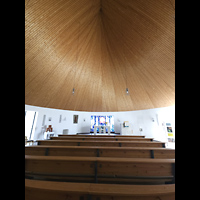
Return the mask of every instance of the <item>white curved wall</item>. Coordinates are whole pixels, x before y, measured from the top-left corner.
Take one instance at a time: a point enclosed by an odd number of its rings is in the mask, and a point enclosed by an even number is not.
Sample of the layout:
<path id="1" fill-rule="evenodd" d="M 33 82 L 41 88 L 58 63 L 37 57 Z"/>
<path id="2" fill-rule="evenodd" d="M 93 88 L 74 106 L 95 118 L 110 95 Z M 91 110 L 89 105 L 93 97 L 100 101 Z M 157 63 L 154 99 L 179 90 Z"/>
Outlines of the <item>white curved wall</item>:
<path id="1" fill-rule="evenodd" d="M 163 141 L 167 142 L 167 135 L 164 124 L 167 123 L 171 123 L 175 133 L 175 106 L 167 107 L 152 109 L 135 111 L 121 112 L 91 112 L 71 111 L 39 107 L 35 106 L 25 105 L 25 110 L 30 110 L 37 111 L 38 115 L 34 133 L 31 138 L 35 140 L 39 139 L 43 139 L 42 126 L 43 116 L 46 115 L 45 125 L 51 124 L 54 132 L 58 133 L 62 133 L 63 129 L 69 129 L 69 134 L 74 134 L 78 132 L 90 132 L 90 119 L 91 115 L 114 115 L 115 125 L 115 132 L 117 133 L 121 132 L 120 129 L 120 123 L 123 123 L 125 121 L 129 121 L 130 124 L 133 131 L 133 135 L 140 135 L 139 127 L 143 129 L 142 135 L 144 135 L 147 137 L 152 137 L 156 140 Z M 73 124 L 73 115 L 79 115 L 78 124 Z M 60 115 L 62 115 L 62 120 L 60 124 L 59 121 Z M 48 121 L 49 117 L 52 117 L 51 121 Z"/>

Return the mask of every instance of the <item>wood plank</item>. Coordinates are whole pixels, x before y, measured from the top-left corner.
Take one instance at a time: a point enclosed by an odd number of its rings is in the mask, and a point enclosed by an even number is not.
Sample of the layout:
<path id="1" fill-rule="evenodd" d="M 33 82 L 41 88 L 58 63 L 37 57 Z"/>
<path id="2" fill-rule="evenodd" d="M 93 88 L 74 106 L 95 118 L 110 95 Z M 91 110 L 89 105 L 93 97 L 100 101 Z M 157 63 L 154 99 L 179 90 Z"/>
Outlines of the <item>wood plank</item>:
<path id="1" fill-rule="evenodd" d="M 98 112 L 129 111 L 156 108 L 175 105 L 175 11 L 173 6 L 171 6 L 170 1 L 158 0 L 154 1 L 146 0 L 141 1 L 137 0 L 127 1 L 123 0 L 103 1 L 93 1 L 89 0 L 73 1 L 43 0 L 34 3 L 30 1 L 26 1 L 25 12 L 25 70 L 25 104 L 59 109 Z M 76 89 L 75 96 L 72 95 L 72 89 L 74 85 L 74 79 L 76 84 Z M 126 96 L 125 89 L 128 85 L 130 95 Z"/>
<path id="2" fill-rule="evenodd" d="M 121 199 L 126 200 L 133 200 L 136 198 L 139 200 L 143 199 L 144 200 L 157 200 L 155 199 L 175 200 L 175 184 L 161 185 L 133 185 L 111 184 L 104 184 L 82 183 L 76 183 L 48 181 L 42 181 L 25 179 L 25 200 L 35 200 L 46 199 L 51 200 L 55 199 L 64 200 L 68 197 L 68 198 L 73 197 L 74 200 L 79 200 L 83 197 L 82 199 L 87 199 L 90 194 L 92 199 L 99 199 L 106 200 L 111 199 L 117 200 Z"/>

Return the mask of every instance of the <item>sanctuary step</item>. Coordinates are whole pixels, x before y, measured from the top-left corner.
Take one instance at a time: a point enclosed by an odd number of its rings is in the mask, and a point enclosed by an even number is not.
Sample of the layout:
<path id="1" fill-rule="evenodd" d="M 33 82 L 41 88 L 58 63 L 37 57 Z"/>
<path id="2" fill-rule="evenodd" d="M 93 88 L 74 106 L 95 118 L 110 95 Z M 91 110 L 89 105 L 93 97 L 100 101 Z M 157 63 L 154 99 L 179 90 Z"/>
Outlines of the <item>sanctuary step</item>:
<path id="1" fill-rule="evenodd" d="M 144 138 L 146 137 L 143 135 L 121 135 L 109 134 L 111 135 L 105 134 L 95 134 L 97 135 L 91 134 L 85 134 L 81 135 L 82 136 L 87 137 L 92 137 L 90 136 L 95 137 L 106 137 L 104 136 L 109 137 L 136 137 L 139 138 L 137 137 Z M 76 136 L 81 136 L 80 135 L 75 134 L 58 134 L 58 137 L 62 137 L 65 136 L 69 137 L 72 136 L 72 137 Z"/>
<path id="2" fill-rule="evenodd" d="M 73 136 L 75 137 L 71 136 L 65 136 L 61 137 L 50 137 L 50 139 L 55 140 L 75 140 L 75 139 L 90 141 L 94 140 L 95 142 L 95 140 L 101 141 L 105 140 L 103 141 L 153 141 L 153 138 L 149 138 L 133 137 L 106 137 L 107 136 L 103 137 L 95 137 L 91 136 L 91 137 Z"/>

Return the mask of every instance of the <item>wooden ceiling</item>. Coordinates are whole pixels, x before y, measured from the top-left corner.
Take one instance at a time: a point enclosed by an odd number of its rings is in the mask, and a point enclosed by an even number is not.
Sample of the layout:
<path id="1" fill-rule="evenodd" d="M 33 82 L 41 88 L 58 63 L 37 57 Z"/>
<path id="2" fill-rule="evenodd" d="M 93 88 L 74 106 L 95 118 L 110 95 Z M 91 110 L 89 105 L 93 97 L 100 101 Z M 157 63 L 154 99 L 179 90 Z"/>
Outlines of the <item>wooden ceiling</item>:
<path id="1" fill-rule="evenodd" d="M 170 106 L 175 105 L 175 0 L 25 0 L 25 104 L 53 108 L 68 110 L 85 111 L 98 111 L 102 112 L 115 111 L 127 111 L 147 109 Z M 129 95 L 125 95 L 127 86 L 129 90 Z M 73 88 L 75 88 L 75 94 L 72 95 Z"/>

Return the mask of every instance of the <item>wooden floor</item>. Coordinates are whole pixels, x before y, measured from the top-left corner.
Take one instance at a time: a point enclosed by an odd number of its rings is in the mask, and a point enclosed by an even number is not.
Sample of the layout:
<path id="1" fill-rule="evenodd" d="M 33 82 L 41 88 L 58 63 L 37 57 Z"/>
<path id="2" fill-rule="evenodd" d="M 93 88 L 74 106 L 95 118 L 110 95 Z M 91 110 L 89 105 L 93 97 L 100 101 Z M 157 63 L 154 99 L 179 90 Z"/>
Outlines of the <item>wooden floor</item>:
<path id="1" fill-rule="evenodd" d="M 169 199 L 171 200 L 175 199 L 175 149 L 166 149 L 164 143 L 155 141 L 151 138 L 146 138 L 143 136 L 116 136 L 110 135 L 106 138 L 105 135 L 96 135 L 81 134 L 77 135 L 60 135 L 57 137 L 51 137 L 50 140 L 38 140 L 38 146 L 25 146 L 25 199 L 55 199 L 64 200 L 68 199 L 75 200 L 136 200 L 154 200 L 158 199 L 165 200 Z"/>

